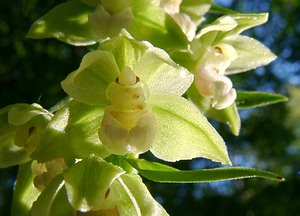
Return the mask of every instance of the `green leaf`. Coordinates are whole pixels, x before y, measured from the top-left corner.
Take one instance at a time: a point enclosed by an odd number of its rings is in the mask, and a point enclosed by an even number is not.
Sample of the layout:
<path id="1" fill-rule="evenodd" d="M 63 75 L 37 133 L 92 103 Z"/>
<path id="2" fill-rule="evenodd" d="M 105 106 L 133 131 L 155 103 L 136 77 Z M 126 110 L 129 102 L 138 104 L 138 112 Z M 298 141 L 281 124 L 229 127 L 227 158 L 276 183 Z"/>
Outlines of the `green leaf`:
<path id="1" fill-rule="evenodd" d="M 18 170 L 17 179 L 14 188 L 12 207 L 12 213 L 11 211 L 12 216 L 21 216 L 30 215 L 30 211 L 33 203 L 37 198 L 40 194 L 40 191 L 39 191 L 34 187 L 33 182 L 34 176 L 32 172 L 31 166 L 31 162 L 29 162 L 19 166 Z"/>
<path id="2" fill-rule="evenodd" d="M 231 164 L 224 141 L 213 127 L 209 123 L 207 120 L 194 105 L 185 99 L 171 94 L 154 94 L 149 98 L 149 102 L 152 106 L 152 109 L 158 122 L 159 130 L 157 137 L 151 151 L 155 156 L 163 160 L 169 161 L 173 161 L 196 158 L 197 157 L 203 157 L 218 162 L 226 164 Z"/>
<path id="3" fill-rule="evenodd" d="M 49 185 L 46 187 L 38 198 L 34 203 L 32 207 L 31 214 L 33 216 L 41 216 L 39 215 L 48 216 L 52 216 L 71 215 L 75 215 L 75 211 L 74 210 L 68 201 L 66 193 L 66 191 L 62 175 L 59 175 L 51 181 Z"/>
<path id="4" fill-rule="evenodd" d="M 132 174 L 124 174 L 126 175 L 122 175 L 119 181 L 123 187 L 126 192 L 128 193 L 132 200 L 135 204 L 137 209 L 140 214 L 136 214 L 142 216 L 144 215 L 167 216 L 168 214 L 158 202 L 154 200 L 149 191 L 138 175 Z"/>
<path id="5" fill-rule="evenodd" d="M 239 109 L 245 109 L 258 107 L 265 106 L 281 102 L 287 101 L 289 99 L 288 98 L 282 95 L 264 92 L 258 92 L 242 91 L 238 91 L 236 102 Z"/>
<path id="6" fill-rule="evenodd" d="M 215 168 L 211 169 L 193 170 L 172 170 L 171 167 L 168 171 L 164 168 L 160 169 L 156 162 L 151 168 L 151 162 L 137 159 L 134 160 L 132 159 L 128 162 L 144 177 L 152 181 L 158 182 L 173 183 L 199 183 L 219 181 L 240 179 L 247 178 L 264 178 L 269 180 L 280 181 L 284 181 L 285 179 L 278 175 L 271 172 L 266 171 L 252 168 L 240 167 Z M 162 165 L 162 167 L 166 167 L 166 165 Z"/>
<path id="7" fill-rule="evenodd" d="M 96 9 L 87 5 L 78 0 L 72 0 L 65 3 L 60 4 L 51 10 L 46 14 L 33 23 L 27 34 L 27 37 L 37 39 L 53 37 L 69 44 L 79 46 L 83 46 L 95 44 L 97 40 L 88 23 L 88 15 Z"/>
<path id="8" fill-rule="evenodd" d="M 199 183 L 220 181 L 229 180 L 241 179 L 248 178 L 264 178 L 270 180 L 279 181 L 283 181 L 284 178 L 268 171 L 260 170 L 252 168 L 238 167 L 232 167 L 228 168 L 219 168 L 198 170 L 180 171 L 166 171 L 144 170 L 139 170 L 139 173 L 146 178 L 152 181 L 158 182 L 175 183 Z"/>
<path id="9" fill-rule="evenodd" d="M 109 155 L 102 145 L 98 137 L 98 131 L 104 111 L 104 106 L 91 106 L 79 103 L 75 101 L 71 101 L 63 108 L 56 113 L 45 130 L 45 131 L 40 144 L 32 155 L 32 158 L 36 159 L 42 162 L 48 161 L 60 157 L 68 159 L 79 158 L 84 158 L 92 153 L 100 157 L 105 157 Z"/>
<path id="10" fill-rule="evenodd" d="M 256 40 L 252 38 L 245 36 L 238 35 L 234 36 L 227 37 L 221 42 L 231 44 L 236 50 L 238 55 L 238 58 L 233 61 L 230 66 L 226 71 L 227 76 L 229 74 L 233 74 L 242 72 L 246 71 L 262 66 L 266 65 L 275 60 L 276 56 L 266 47 L 262 44 Z"/>
<path id="11" fill-rule="evenodd" d="M 120 168 L 104 161 L 102 159 L 92 156 L 77 163 L 64 173 L 65 178 L 65 182 L 68 198 L 71 204 L 75 209 L 80 211 L 99 210 L 102 204 L 101 202 L 105 200 L 107 192 L 113 182 L 125 172 Z"/>
<path id="12" fill-rule="evenodd" d="M 88 52 L 83 58 L 79 68 L 67 76 L 67 77 L 61 84 L 64 91 L 76 100 L 83 103 L 93 105 L 108 104 L 105 91 L 107 87 L 111 82 L 115 80 L 119 73 L 119 68 L 115 61 L 114 56 L 110 52 L 106 51 L 98 50 L 99 51 Z"/>

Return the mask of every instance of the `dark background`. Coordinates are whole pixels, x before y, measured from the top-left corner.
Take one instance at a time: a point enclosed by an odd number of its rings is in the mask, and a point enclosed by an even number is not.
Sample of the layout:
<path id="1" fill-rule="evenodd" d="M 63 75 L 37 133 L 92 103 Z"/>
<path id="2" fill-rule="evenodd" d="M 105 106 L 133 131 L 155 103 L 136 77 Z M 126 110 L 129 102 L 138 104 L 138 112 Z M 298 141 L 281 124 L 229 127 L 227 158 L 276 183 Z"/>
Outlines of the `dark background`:
<path id="1" fill-rule="evenodd" d="M 300 110 L 300 91 L 298 87 L 300 83 L 299 35 L 300 31 L 300 1 L 294 0 L 244 0 L 234 1 L 219 0 L 214 2 L 241 12 L 270 12 L 269 23 L 244 33 L 252 36 L 270 48 L 278 57 L 273 63 L 266 67 L 230 77 L 235 81 L 235 87 L 239 90 L 253 90 L 275 92 L 290 96 L 289 102 L 266 107 L 240 111 L 242 119 L 242 128 L 240 137 L 232 136 L 224 125 L 213 122 L 227 143 L 231 159 L 236 166 L 246 166 L 266 169 L 284 175 L 286 179 L 282 184 L 259 179 L 239 180 L 205 184 L 156 184 L 145 181 L 151 192 L 163 205 L 171 215 L 185 216 L 204 215 L 238 215 L 253 216 L 268 215 L 279 216 L 300 215 Z M 26 39 L 25 35 L 32 22 L 60 1 L 38 1 L 31 7 L 24 8 L 22 0 L 0 0 L 0 107 L 15 103 L 40 103 L 44 108 L 49 108 L 65 96 L 59 84 L 69 72 L 77 68 L 83 55 L 87 50 L 83 48 L 69 46 L 53 39 L 37 40 Z M 9 215 L 13 184 L 17 169 L 14 167 L 6 169 L 0 169 L 0 215 Z M 196 169 L 220 166 L 203 159 L 197 159 L 192 161 L 184 161 L 173 164 L 178 168 L 185 169 L 191 168 Z"/>

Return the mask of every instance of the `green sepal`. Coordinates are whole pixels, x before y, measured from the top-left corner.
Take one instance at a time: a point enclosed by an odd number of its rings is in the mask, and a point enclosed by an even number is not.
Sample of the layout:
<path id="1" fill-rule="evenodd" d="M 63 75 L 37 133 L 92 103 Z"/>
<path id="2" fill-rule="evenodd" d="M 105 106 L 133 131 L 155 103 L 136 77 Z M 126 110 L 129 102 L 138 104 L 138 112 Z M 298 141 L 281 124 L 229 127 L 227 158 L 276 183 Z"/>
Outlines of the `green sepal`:
<path id="1" fill-rule="evenodd" d="M 282 181 L 286 180 L 281 176 L 267 171 L 251 168 L 243 167 L 237 167 L 215 168 L 211 169 L 191 170 L 175 170 L 170 167 L 169 169 L 165 169 L 166 165 L 162 165 L 163 169 L 160 169 L 156 162 L 151 168 L 151 162 L 143 160 L 135 159 L 127 160 L 134 168 L 138 170 L 139 174 L 148 179 L 152 181 L 158 182 L 171 183 L 199 183 L 220 181 L 240 179 L 249 178 L 262 178 L 275 181 Z"/>
<path id="2" fill-rule="evenodd" d="M 187 90 L 192 83 L 194 78 L 193 74 L 191 73 L 183 67 L 175 63 L 164 50 L 157 48 L 152 47 L 148 49 L 140 59 L 138 64 L 134 69 L 135 74 L 140 77 L 142 81 L 146 83 L 151 93 L 171 93 L 180 96 Z"/>
<path id="3" fill-rule="evenodd" d="M 229 44 L 234 47 L 238 55 L 237 59 L 234 60 L 224 74 L 228 75 L 248 71 L 255 68 L 266 65 L 276 59 L 276 55 L 275 55 L 265 46 L 261 43 L 254 39 L 246 36 L 238 35 L 227 37 L 221 42 Z"/>
<path id="4" fill-rule="evenodd" d="M 107 193 L 112 183 L 124 173 L 122 169 L 112 164 L 108 163 L 101 159 L 93 155 L 89 157 L 78 162 L 71 167 L 65 171 L 64 176 L 68 199 L 75 210 L 84 211 L 97 210 L 101 209 L 104 201 L 106 199 Z"/>
<path id="5" fill-rule="evenodd" d="M 175 161 L 195 158 L 200 157 L 206 158 L 214 161 L 226 164 L 231 164 L 224 141 L 214 128 L 210 124 L 207 120 L 193 104 L 184 98 L 169 94 L 163 94 L 154 94 L 149 98 L 149 102 L 152 106 L 153 113 L 154 113 L 158 123 L 159 131 L 153 146 L 150 150 L 157 157 L 166 161 Z"/>
<path id="6" fill-rule="evenodd" d="M 78 101 L 87 104 L 95 105 L 99 105 L 103 104 L 105 105 L 109 104 L 105 92 L 108 85 L 116 79 L 119 73 L 119 68 L 115 61 L 114 57 L 111 53 L 107 51 L 98 50 L 91 52 L 87 53 L 83 58 L 79 68 L 67 76 L 67 78 L 61 82 L 62 87 L 66 93 Z"/>
<path id="7" fill-rule="evenodd" d="M 49 185 L 46 187 L 38 198 L 33 204 L 31 212 L 31 216 L 38 216 L 42 215 L 45 216 L 60 216 L 62 215 L 75 216 L 76 214 L 75 210 L 72 207 L 68 201 L 65 186 L 62 175 L 59 175 L 51 181 Z"/>
<path id="8" fill-rule="evenodd" d="M 11 215 L 14 216 L 29 216 L 33 202 L 35 201 L 40 194 L 40 191 L 39 191 L 34 187 L 33 182 L 34 176 L 32 172 L 31 165 L 31 161 L 26 163 L 19 166 L 18 171 L 16 183 L 15 183 L 13 196 L 12 207 Z"/>
<path id="9" fill-rule="evenodd" d="M 288 100 L 288 98 L 282 95 L 272 93 L 262 92 L 241 91 L 237 91 L 237 97 L 236 102 L 238 109 L 246 109 L 258 107 L 266 106 L 277 103 L 282 102 L 284 102 Z"/>
<path id="10" fill-rule="evenodd" d="M 143 42 L 135 40 L 126 30 L 122 30 L 120 34 L 117 36 L 101 43 L 99 48 L 102 50 L 111 52 L 113 54 L 115 61 L 118 66 L 120 71 L 122 71 L 125 67 L 129 67 L 132 69 L 136 66 L 138 62 L 141 57 L 151 45 L 148 43 Z"/>
<path id="11" fill-rule="evenodd" d="M 95 34 L 91 29 L 88 23 L 88 15 L 96 9 L 87 5 L 78 0 L 72 0 L 58 5 L 43 16 L 34 22 L 30 28 L 27 34 L 27 38 L 39 39 L 52 37 L 69 44 L 79 46 L 85 46 L 94 44 L 98 41 Z"/>
<path id="12" fill-rule="evenodd" d="M 56 112 L 54 116 L 45 130 L 40 144 L 32 155 L 32 157 L 40 162 L 44 162 L 52 160 L 56 158 L 62 157 L 68 160 L 76 158 L 84 158 L 92 153 L 100 157 L 105 157 L 109 155 L 102 145 L 98 137 L 98 131 L 104 111 L 104 106 L 92 106 L 79 103 L 75 101 L 71 101 L 63 108 Z"/>

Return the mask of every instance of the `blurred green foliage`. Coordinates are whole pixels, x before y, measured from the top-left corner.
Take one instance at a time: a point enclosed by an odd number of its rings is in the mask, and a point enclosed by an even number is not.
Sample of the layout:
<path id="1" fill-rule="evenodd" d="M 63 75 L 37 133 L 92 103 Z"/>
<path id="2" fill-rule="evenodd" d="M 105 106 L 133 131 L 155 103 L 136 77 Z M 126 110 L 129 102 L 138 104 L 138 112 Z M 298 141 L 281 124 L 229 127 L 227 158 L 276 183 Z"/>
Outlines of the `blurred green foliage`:
<path id="1" fill-rule="evenodd" d="M 145 181 L 151 192 L 163 205 L 171 215 L 245 215 L 250 216 L 259 215 L 298 215 L 300 210 L 300 120 L 299 105 L 300 97 L 300 90 L 296 86 L 288 90 L 291 85 L 300 85 L 299 41 L 300 26 L 297 22 L 300 18 L 300 4 L 297 0 L 271 1 L 248 0 L 238 1 L 215 1 L 243 12 L 255 12 L 270 11 L 269 23 L 246 33 L 253 36 L 264 43 L 280 57 L 268 67 L 255 70 L 233 78 L 240 90 L 262 90 L 286 94 L 291 96 L 288 103 L 275 105 L 268 107 L 242 111 L 242 128 L 240 137 L 232 136 L 226 127 L 213 122 L 227 143 L 232 160 L 234 164 L 265 169 L 285 175 L 287 181 L 283 183 L 276 183 L 258 179 L 202 184 L 159 184 Z M 68 73 L 77 68 L 83 55 L 88 50 L 78 47 L 71 47 L 53 39 L 39 40 L 31 40 L 25 38 L 26 33 L 32 22 L 60 1 L 40 1 L 2 0 L 0 10 L 0 106 L 22 102 L 28 103 L 39 102 L 44 108 L 49 108 L 66 95 L 60 87 L 60 82 Z M 2 216 L 9 215 L 13 186 L 17 167 L 0 170 L 0 211 Z M 174 165 L 181 169 L 218 166 L 203 159 L 198 159 L 191 162 L 183 161 Z M 23 7 L 24 2 L 36 3 Z M 144 157 L 154 157 L 147 153 Z"/>

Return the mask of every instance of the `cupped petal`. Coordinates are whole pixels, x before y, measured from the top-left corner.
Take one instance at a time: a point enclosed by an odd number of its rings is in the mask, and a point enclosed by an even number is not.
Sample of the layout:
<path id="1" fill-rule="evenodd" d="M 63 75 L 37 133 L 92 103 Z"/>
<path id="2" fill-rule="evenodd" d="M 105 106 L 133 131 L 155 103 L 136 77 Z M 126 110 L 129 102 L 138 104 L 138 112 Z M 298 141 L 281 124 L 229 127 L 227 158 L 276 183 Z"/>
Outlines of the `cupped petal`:
<path id="1" fill-rule="evenodd" d="M 183 67 L 175 63 L 164 50 L 157 48 L 152 47 L 148 49 L 140 59 L 137 66 L 133 70 L 137 76 L 139 76 L 148 86 L 151 93 L 159 92 L 170 93 L 178 95 L 182 95 L 189 87 L 193 81 L 193 75 L 187 70 Z"/>
<path id="2" fill-rule="evenodd" d="M 96 51 L 90 52 L 84 56 L 80 65 L 79 68 L 67 76 L 67 78 L 61 82 L 62 87 L 66 93 L 78 101 L 86 104 L 97 105 L 104 104 L 108 104 L 105 91 L 108 85 L 115 80 L 119 73 L 119 68 L 115 60 L 113 55 L 107 51 L 98 50 Z"/>

